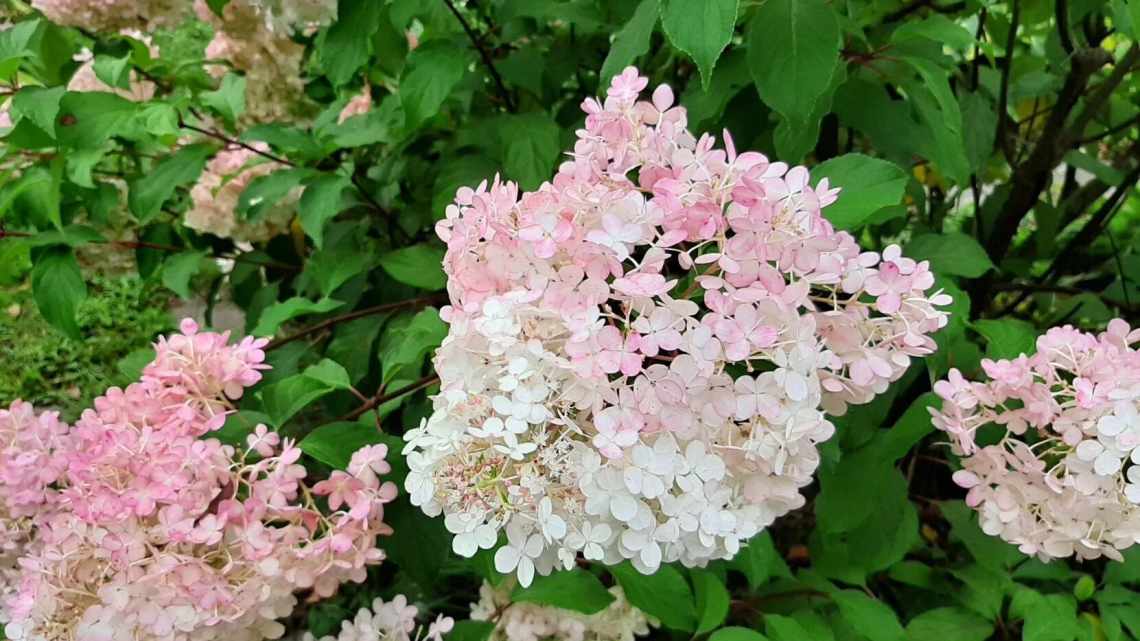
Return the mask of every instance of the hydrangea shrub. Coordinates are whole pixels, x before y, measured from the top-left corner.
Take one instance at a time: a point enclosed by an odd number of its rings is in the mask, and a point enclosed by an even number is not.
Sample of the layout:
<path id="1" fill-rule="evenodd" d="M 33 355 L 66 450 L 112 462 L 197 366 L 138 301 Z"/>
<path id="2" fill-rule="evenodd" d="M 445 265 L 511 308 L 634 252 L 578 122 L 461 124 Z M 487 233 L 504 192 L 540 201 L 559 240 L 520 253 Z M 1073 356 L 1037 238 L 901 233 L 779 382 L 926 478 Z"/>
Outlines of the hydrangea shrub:
<path id="1" fill-rule="evenodd" d="M 720 0 L 0 0 L 0 462 L 0 637 L 32 641 L 198 641 L 209 638 L 344 641 L 621 641 L 693 638 L 713 641 L 1092 640 L 1140 639 L 1140 568 L 1137 344 L 1140 150 L 1140 12 L 1136 1 Z"/>

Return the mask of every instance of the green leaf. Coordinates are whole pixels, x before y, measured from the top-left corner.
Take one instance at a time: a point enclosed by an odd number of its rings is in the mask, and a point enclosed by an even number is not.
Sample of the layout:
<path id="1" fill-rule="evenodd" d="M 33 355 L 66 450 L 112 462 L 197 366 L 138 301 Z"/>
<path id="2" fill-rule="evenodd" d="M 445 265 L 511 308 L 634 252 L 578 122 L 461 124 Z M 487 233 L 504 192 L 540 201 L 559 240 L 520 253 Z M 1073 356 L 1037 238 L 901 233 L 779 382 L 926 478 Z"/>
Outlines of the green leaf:
<path id="1" fill-rule="evenodd" d="M 703 87 L 708 88 L 716 62 L 731 39 L 734 31 L 738 9 L 738 0 L 704 0 L 697 2 L 689 0 L 664 0 L 661 10 L 662 25 L 671 44 L 691 57 L 699 69 Z"/>
<path id="2" fill-rule="evenodd" d="M 138 104 L 115 94 L 102 92 L 68 92 L 60 99 L 60 108 L 56 123 L 56 138 L 62 146 L 76 148 L 87 148 L 98 147 L 113 136 L 119 134 L 134 118 L 138 110 Z"/>
<path id="3" fill-rule="evenodd" d="M 384 435 L 373 425 L 355 422 L 334 422 L 319 426 L 300 441 L 299 446 L 304 453 L 335 469 L 346 470 L 354 453 L 362 448 L 384 442 Z"/>
<path id="4" fill-rule="evenodd" d="M 223 17 L 224 15 L 223 11 L 230 0 L 205 0 L 207 5 L 212 12 L 219 17 Z"/>
<path id="5" fill-rule="evenodd" d="M 701 634 L 712 631 L 723 624 L 728 614 L 730 603 L 730 596 L 723 580 L 714 573 L 708 570 L 693 567 L 689 572 L 694 587 L 696 610 L 698 617 L 696 634 Z"/>
<path id="6" fill-rule="evenodd" d="M 1022 634 L 1022 641 L 1071 641 L 1077 637 L 1080 631 L 1077 618 L 1077 601 L 1069 594 L 1052 594 L 1044 595 L 1034 590 L 1023 587 L 1013 594 L 1009 609 L 1011 619 L 1025 619 Z"/>
<path id="7" fill-rule="evenodd" d="M 394 279 L 405 284 L 431 291 L 439 290 L 446 286 L 446 277 L 442 268 L 444 250 L 436 245 L 428 243 L 420 243 L 384 254 L 379 260 L 381 267 Z"/>
<path id="8" fill-rule="evenodd" d="M 260 395 L 264 409 L 277 428 L 281 428 L 294 416 L 300 411 L 315 401 L 332 392 L 333 388 L 321 381 L 304 374 L 297 374 L 269 385 L 261 390 Z"/>
<path id="9" fill-rule="evenodd" d="M 190 184 L 197 180 L 214 149 L 211 145 L 198 144 L 184 147 L 174 154 L 157 163 L 148 173 L 131 182 L 128 203 L 130 209 L 139 222 L 144 224 L 153 218 L 178 187 Z"/>
<path id="10" fill-rule="evenodd" d="M 406 115 L 406 124 L 409 129 L 414 129 L 437 114 L 444 101 L 462 78 L 467 68 L 467 58 L 462 49 L 441 42 L 426 44 L 416 49 L 409 55 L 407 65 L 400 83 L 399 92 L 400 100 Z"/>
<path id="11" fill-rule="evenodd" d="M 754 630 L 737 626 L 732 626 L 719 629 L 709 636 L 709 641 L 768 641 L 768 638 Z"/>
<path id="12" fill-rule="evenodd" d="M 338 0 L 338 19 L 328 30 L 318 51 L 321 67 L 333 85 L 343 85 L 350 81 L 359 69 L 365 65 L 371 57 L 372 47 L 371 39 L 380 27 L 385 3 L 368 0 Z"/>
<path id="13" fill-rule="evenodd" d="M 776 549 L 769 533 L 765 531 L 753 537 L 734 557 L 731 562 L 731 566 L 745 575 L 750 588 L 755 589 L 766 584 L 772 577 L 790 578 L 791 574 L 785 562 Z"/>
<path id="14" fill-rule="evenodd" d="M 326 385 L 331 389 L 340 389 L 347 390 L 353 388 L 347 370 L 339 364 L 327 358 L 325 358 L 304 370 L 303 374 Z"/>
<path id="15" fill-rule="evenodd" d="M 527 114 L 508 116 L 501 125 L 502 136 L 505 141 L 504 168 L 507 177 L 518 182 L 520 187 L 525 190 L 533 190 L 551 177 L 561 151 L 560 126 L 544 112 L 532 112 Z"/>
<path id="16" fill-rule="evenodd" d="M 965 153 L 972 172 L 979 173 L 994 150 L 997 121 L 996 106 L 979 92 L 962 92 L 961 97 L 961 104 L 964 134 Z"/>
<path id="17" fill-rule="evenodd" d="M 856 153 L 850 153 L 829 160 L 819 165 L 811 172 L 813 180 L 818 181 L 827 177 L 831 186 L 842 188 L 837 201 L 824 209 L 824 215 L 837 229 L 855 229 L 865 224 L 884 208 L 900 204 L 902 200 L 909 177 L 899 166 L 891 162 Z"/>
<path id="18" fill-rule="evenodd" d="M 275 206 L 293 190 L 301 186 L 303 182 L 315 174 L 315 170 L 302 167 L 292 167 L 278 170 L 268 174 L 254 178 L 240 195 L 236 209 L 237 214 L 249 220 L 257 220 L 269 209 Z"/>
<path id="19" fill-rule="evenodd" d="M 911 641 L 928 641 L 932 639 L 943 641 L 984 641 L 990 637 L 994 630 L 992 623 L 965 609 L 956 607 L 942 607 L 924 612 L 911 620 L 906 626 L 906 640 Z"/>
<path id="20" fill-rule="evenodd" d="M 190 280 L 202 270 L 202 262 L 206 255 L 206 251 L 186 251 L 172 255 L 163 262 L 162 279 L 163 285 L 175 293 L 184 300 L 191 299 L 194 295 L 190 288 Z"/>
<path id="21" fill-rule="evenodd" d="M 251 334 L 257 336 L 272 336 L 286 322 L 303 315 L 325 313 L 344 306 L 342 302 L 326 298 L 316 302 L 300 297 L 294 297 L 285 301 L 273 304 L 262 311 L 257 325 Z"/>
<path id="22" fill-rule="evenodd" d="M 556 607 L 586 614 L 594 614 L 603 610 L 614 601 L 614 597 L 595 575 L 580 569 L 558 571 L 546 576 L 537 576 L 529 587 L 516 587 L 511 596 L 511 602 L 527 602 Z"/>
<path id="23" fill-rule="evenodd" d="M 1104 578 L 1105 582 L 1111 584 L 1140 584 L 1140 547 L 1135 546 L 1123 551 L 1123 562 L 1110 563 L 1106 567 Z"/>
<path id="24" fill-rule="evenodd" d="M 977 561 L 984 566 L 995 568 L 1005 568 L 1024 558 L 1016 547 L 998 538 L 987 535 L 980 529 L 974 516 L 974 511 L 970 509 L 960 500 L 954 501 L 942 501 L 939 506 L 942 513 L 951 524 L 951 533 L 963 543 Z"/>
<path id="25" fill-rule="evenodd" d="M 938 274 L 971 278 L 978 278 L 995 266 L 983 248 L 973 237 L 960 232 L 949 232 L 938 234 L 925 234 L 915 237 L 906 245 L 904 254 L 916 260 L 929 260 L 932 271 Z"/>
<path id="26" fill-rule="evenodd" d="M 301 227 L 314 242 L 317 248 L 321 248 L 323 244 L 323 233 L 325 224 L 343 210 L 344 206 L 343 192 L 351 186 L 350 180 L 345 176 L 324 174 L 318 177 L 307 184 L 299 202 L 299 215 Z"/>
<path id="27" fill-rule="evenodd" d="M 79 304 L 87 297 L 87 288 L 72 248 L 57 246 L 44 249 L 36 255 L 32 275 L 32 284 L 33 296 L 42 317 L 69 337 L 77 340 L 82 337 L 76 319 L 76 311 Z"/>
<path id="28" fill-rule="evenodd" d="M 73 247 L 90 243 L 106 242 L 104 237 L 93 228 L 85 225 L 69 225 L 61 229 L 41 232 L 23 241 L 27 247 L 38 247 L 58 244 Z"/>
<path id="29" fill-rule="evenodd" d="M 856 590 L 841 590 L 831 596 L 839 608 L 840 614 L 858 633 L 871 641 L 899 641 L 905 638 L 904 631 L 893 611 L 882 602 Z"/>
<path id="30" fill-rule="evenodd" d="M 805 641 L 811 638 L 809 634 L 799 622 L 789 617 L 772 614 L 764 615 L 765 629 L 769 638 L 773 641 Z"/>
<path id="31" fill-rule="evenodd" d="M 599 86 L 608 86 L 612 77 L 636 61 L 636 59 L 648 52 L 652 34 L 657 23 L 659 11 L 659 0 L 641 0 L 629 21 L 615 34 L 609 51 L 600 71 Z"/>
<path id="32" fill-rule="evenodd" d="M 21 117 L 28 119 L 50 136 L 54 136 L 56 120 L 60 109 L 60 101 L 67 91 L 65 87 L 50 87 L 24 87 L 12 97 L 11 114 L 13 120 L 17 120 Z"/>
<path id="33" fill-rule="evenodd" d="M 401 315 L 390 321 L 383 333 L 378 350 L 382 371 L 382 381 L 386 384 L 405 374 L 408 379 L 417 379 L 425 357 L 435 350 L 447 334 L 447 326 L 439 317 L 439 312 L 434 308 L 426 308 L 413 316 L 409 314 Z"/>
<path id="34" fill-rule="evenodd" d="M 121 57 L 116 57 L 109 55 L 96 55 L 93 64 L 93 70 L 97 78 L 108 86 L 123 89 L 130 89 L 130 83 L 131 57 L 129 53 Z"/>
<path id="35" fill-rule="evenodd" d="M 344 366 L 349 373 L 350 380 L 358 381 L 367 375 L 372 361 L 372 350 L 386 317 L 383 313 L 364 317 L 337 325 L 326 351 L 326 355 Z"/>
<path id="36" fill-rule="evenodd" d="M 313 278 L 323 296 L 330 296 L 341 286 L 350 280 L 374 267 L 375 261 L 374 255 L 369 251 L 326 248 L 315 252 L 310 258 L 305 267 L 304 274 Z"/>
<path id="37" fill-rule="evenodd" d="M 964 27 L 943 15 L 934 13 L 921 20 L 909 20 L 901 23 L 899 27 L 891 34 L 891 42 L 898 44 L 917 39 L 924 39 L 942 46 L 946 46 L 957 51 L 964 51 L 973 45 L 975 41 L 973 34 Z"/>
<path id="38" fill-rule="evenodd" d="M 835 11 L 823 0 L 768 0 L 758 8 L 750 26 L 748 38 L 748 59 L 753 78 L 762 100 L 785 117 L 801 122 L 815 109 L 816 103 L 830 85 L 837 66 L 841 42 L 839 24 Z"/>
<path id="39" fill-rule="evenodd" d="M 752 83 L 744 50 L 735 49 L 728 52 L 718 64 L 709 87 L 703 89 L 699 83 L 690 82 L 681 97 L 681 103 L 688 111 L 689 125 L 692 130 L 700 130 L 708 128 L 715 128 L 715 122 L 720 119 L 729 102 Z"/>
<path id="40" fill-rule="evenodd" d="M 999 319 L 982 319 L 972 322 L 971 327 L 986 339 L 987 343 L 986 356 L 993 359 L 1013 359 L 1022 354 L 1028 355 L 1035 353 L 1038 331 L 1032 324 L 1018 319 L 1009 318 Z"/>
<path id="41" fill-rule="evenodd" d="M 203 103 L 221 115 L 231 124 L 236 123 L 246 109 L 246 79 L 242 76 L 231 72 L 226 74 L 217 90 L 202 93 L 200 97 Z"/>
<path id="42" fill-rule="evenodd" d="M 696 608 L 691 590 L 683 575 L 674 567 L 664 564 L 652 575 L 643 575 L 628 562 L 622 564 L 610 567 L 610 571 L 621 586 L 629 602 L 649 615 L 658 619 L 665 627 L 685 632 L 695 631 L 698 622 Z"/>

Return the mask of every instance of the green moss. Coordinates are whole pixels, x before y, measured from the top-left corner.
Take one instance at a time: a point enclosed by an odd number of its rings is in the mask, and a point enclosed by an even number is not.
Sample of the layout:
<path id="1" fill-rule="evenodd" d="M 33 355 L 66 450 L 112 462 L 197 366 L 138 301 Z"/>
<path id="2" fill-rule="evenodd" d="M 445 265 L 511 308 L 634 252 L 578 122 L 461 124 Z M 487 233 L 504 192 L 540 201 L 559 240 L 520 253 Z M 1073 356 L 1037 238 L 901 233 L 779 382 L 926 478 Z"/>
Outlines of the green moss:
<path id="1" fill-rule="evenodd" d="M 66 338 L 42 319 L 27 291 L 12 292 L 2 297 L 7 308 L 12 311 L 17 305 L 20 313 L 14 317 L 8 310 L 0 315 L 0 403 L 5 406 L 15 399 L 22 399 L 41 407 L 59 409 L 66 420 L 74 420 L 85 407 L 108 387 L 128 383 L 127 375 L 120 371 L 119 362 L 135 351 L 147 348 L 157 335 L 171 329 L 174 323 L 167 309 L 168 298 L 159 287 L 134 278 L 113 278 L 97 277 L 89 283 L 89 298 L 80 305 L 77 316 L 84 338 L 78 341 Z"/>

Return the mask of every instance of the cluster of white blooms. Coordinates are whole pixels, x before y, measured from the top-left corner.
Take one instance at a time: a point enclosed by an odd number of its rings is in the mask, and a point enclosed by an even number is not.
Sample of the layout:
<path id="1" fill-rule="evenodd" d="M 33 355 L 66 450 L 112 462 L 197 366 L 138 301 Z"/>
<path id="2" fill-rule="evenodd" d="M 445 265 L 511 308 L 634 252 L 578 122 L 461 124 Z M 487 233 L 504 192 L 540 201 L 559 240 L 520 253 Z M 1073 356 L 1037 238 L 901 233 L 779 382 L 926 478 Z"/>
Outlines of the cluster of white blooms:
<path id="1" fill-rule="evenodd" d="M 506 579 L 498 589 L 485 582 L 480 589 L 480 601 L 471 605 L 471 620 L 495 622 L 495 627 L 488 641 L 544 641 L 551 638 L 560 641 L 634 641 L 635 637 L 648 634 L 651 626 L 656 627 L 657 622 L 629 603 L 620 587 L 616 586 L 609 589 L 615 599 L 603 610 L 589 615 L 557 607 L 523 602 L 513 604 L 510 597 L 514 582 Z"/>
<path id="2" fill-rule="evenodd" d="M 322 637 L 319 641 L 442 641 L 444 635 L 451 631 L 454 625 L 454 619 L 440 615 L 425 629 L 417 626 L 416 619 L 419 609 L 409 604 L 405 595 L 397 595 L 388 603 L 379 598 L 374 599 L 371 609 L 362 607 L 353 619 L 343 621 L 339 635 Z M 302 637 L 302 641 L 318 641 L 311 633 L 306 632 Z"/>
<path id="3" fill-rule="evenodd" d="M 272 30 L 290 33 L 298 29 L 305 29 L 327 24 L 335 19 L 337 15 L 337 0 L 245 0 L 247 4 L 257 10 L 264 18 L 268 27 Z"/>
<path id="4" fill-rule="evenodd" d="M 951 435 L 953 452 L 962 456 L 963 469 L 953 474 L 954 481 L 968 490 L 966 502 L 978 512 L 982 530 L 1019 546 L 1022 552 L 1047 560 L 1062 557 L 1122 559 L 1120 551 L 1140 542 L 1140 352 L 1133 346 L 1140 342 L 1140 329 L 1132 329 L 1123 319 L 1114 319 L 1100 336 L 1079 331 L 1069 326 L 1052 328 L 1037 340 L 1037 353 L 1011 360 L 981 362 L 989 382 L 970 382 L 956 369 L 933 387 L 944 403 L 941 410 L 930 409 L 935 426 Z M 1001 433 L 978 435 L 983 428 Z"/>
<path id="5" fill-rule="evenodd" d="M 880 253 L 861 251 L 852 236 L 834 229 L 820 211 L 837 197 L 824 180 L 812 187 L 805 168 L 770 162 L 757 152 L 737 154 L 728 135 L 719 150 L 710 136 L 692 136 L 668 86 L 658 87 L 651 102 L 637 100 L 648 81 L 631 68 L 615 78 L 604 103 L 584 102 L 587 117 L 573 150 L 552 181 L 522 196 L 512 182 L 461 189 L 436 231 L 449 247 L 444 262 L 451 304 L 441 314 L 451 327 L 434 360 L 442 382 L 431 417 L 405 435 L 410 500 L 432 516 L 443 514 L 457 553 L 466 556 L 494 547 L 502 530 L 508 542 L 495 553 L 496 567 L 528 584 L 535 574 L 573 566 L 578 555 L 612 564 L 628 558 L 641 572 L 652 573 L 664 561 L 696 566 L 735 555 L 743 542 L 804 501 L 799 489 L 809 483 L 819 462 L 817 446 L 835 431 L 822 410 L 840 414 L 849 403 L 866 403 L 903 374 L 911 359 L 936 348 L 929 334 L 945 324 L 948 295 L 928 293 L 934 282 L 927 263 L 906 259 L 895 245 Z"/>

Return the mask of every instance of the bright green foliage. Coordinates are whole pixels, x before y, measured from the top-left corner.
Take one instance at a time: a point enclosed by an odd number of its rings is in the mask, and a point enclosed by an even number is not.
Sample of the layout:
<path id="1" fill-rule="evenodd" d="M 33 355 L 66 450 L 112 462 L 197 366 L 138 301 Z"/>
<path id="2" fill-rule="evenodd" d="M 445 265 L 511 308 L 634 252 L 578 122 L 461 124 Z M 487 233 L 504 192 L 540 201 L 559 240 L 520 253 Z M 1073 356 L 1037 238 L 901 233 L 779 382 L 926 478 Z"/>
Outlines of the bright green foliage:
<path id="1" fill-rule="evenodd" d="M 1035 349 L 1036 337 L 1057 323 L 1098 331 L 1112 317 L 1140 320 L 1140 196 L 1140 0 L 389 0 L 340 0 L 340 20 L 292 36 L 304 53 L 300 94 L 285 120 L 257 120 L 251 74 L 234 69 L 213 76 L 202 62 L 212 28 L 197 19 L 153 34 L 157 58 L 138 40 L 51 25 L 21 0 L 0 0 L 13 24 L 0 30 L 0 108 L 13 122 L 0 139 L 0 406 L 20 397 L 72 417 L 108 386 L 129 381 L 148 360 L 148 344 L 176 321 L 167 310 L 179 298 L 201 308 L 208 324 L 273 338 L 265 380 L 246 394 L 218 437 L 236 445 L 260 422 L 296 439 L 315 474 L 344 468 L 360 446 L 386 444 L 398 486 L 407 472 L 400 435 L 432 412 L 428 395 L 438 390 L 430 358 L 446 334 L 444 247 L 432 230 L 459 189 L 500 175 L 533 190 L 554 174 L 583 119 L 578 106 L 629 65 L 673 89 L 695 133 L 731 131 L 736 149 L 810 167 L 810 181 L 843 189 L 824 215 L 871 252 L 899 243 L 907 256 L 930 261 L 938 286 L 954 298 L 949 325 L 935 336 L 940 351 L 919 361 L 877 400 L 838 417 L 805 505 L 747 543 L 734 558 L 694 570 L 671 564 L 649 577 L 626 565 L 583 564 L 511 591 L 513 601 L 594 613 L 610 605 L 612 585 L 659 623 L 649 638 L 708 641 L 1127 641 L 1140 639 L 1140 550 L 1118 562 L 1042 564 L 982 531 L 950 474 L 959 467 L 928 418 L 940 402 L 930 385 L 953 368 L 976 375 L 984 358 L 1014 358 Z M 401 495 L 385 515 L 398 534 L 383 543 L 389 559 L 364 582 L 304 611 L 304 625 L 319 638 L 377 596 L 404 592 L 420 604 L 463 620 L 484 579 L 499 584 L 491 550 L 465 560 L 451 552 L 451 535 Z M 221 149 L 245 145 L 262 173 L 233 195 L 235 221 L 253 226 L 286 212 L 271 238 L 246 242 L 196 231 L 185 224 L 198 185 Z M 83 93 L 67 88 L 83 48 L 95 52 L 94 72 L 109 90 Z M 450 640 L 481 641 L 491 636 L 491 624 L 460 620 Z M 155 82 L 155 98 L 136 102 L 119 94 L 134 78 Z M 372 109 L 341 122 L 340 110 L 367 90 Z"/>

